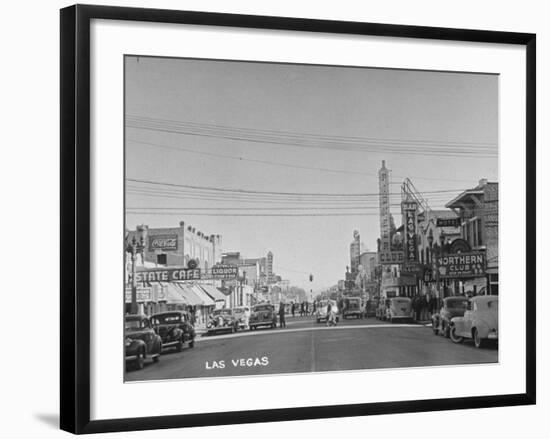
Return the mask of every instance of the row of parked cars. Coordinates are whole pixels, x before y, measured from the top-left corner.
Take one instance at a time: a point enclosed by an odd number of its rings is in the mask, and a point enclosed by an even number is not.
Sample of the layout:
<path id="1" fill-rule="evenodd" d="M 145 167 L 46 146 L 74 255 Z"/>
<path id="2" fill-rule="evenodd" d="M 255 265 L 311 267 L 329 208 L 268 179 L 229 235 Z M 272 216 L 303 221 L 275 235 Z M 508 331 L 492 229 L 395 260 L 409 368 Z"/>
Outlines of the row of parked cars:
<path id="1" fill-rule="evenodd" d="M 452 296 L 443 299 L 443 303 L 439 312 L 431 315 L 433 333 L 449 338 L 456 343 L 460 343 L 467 339 L 472 339 L 476 347 L 481 347 L 489 341 L 498 341 L 498 296 L 484 295 L 470 298 L 463 296 Z M 378 319 L 393 322 L 397 320 L 413 321 L 414 317 L 411 299 L 406 297 L 394 297 L 380 300 L 376 313 Z"/>
<path id="2" fill-rule="evenodd" d="M 190 314 L 185 311 L 172 311 L 155 314 L 150 317 L 143 315 L 126 315 L 125 320 L 125 358 L 127 366 L 132 365 L 137 369 L 142 369 L 146 360 L 150 359 L 154 362 L 158 362 L 161 354 L 167 349 L 174 349 L 180 353 L 185 345 L 193 348 L 196 335 Z"/>
<path id="3" fill-rule="evenodd" d="M 469 297 L 461 296 L 454 296 L 443 299 L 443 305 L 440 311 L 432 316 L 432 328 L 435 335 L 440 334 L 450 339 L 455 343 L 461 343 L 466 339 L 473 339 L 475 347 L 479 348 L 491 341 L 498 342 L 498 296 L 489 295 Z"/>
<path id="4" fill-rule="evenodd" d="M 233 333 L 243 329 L 247 329 L 254 330 L 260 327 L 276 328 L 277 324 L 277 317 L 274 306 L 268 303 L 264 303 L 250 307 L 246 306 L 233 308 L 225 308 L 214 310 L 210 316 L 207 325 L 207 334 L 212 335 L 222 332 L 228 332 Z"/>

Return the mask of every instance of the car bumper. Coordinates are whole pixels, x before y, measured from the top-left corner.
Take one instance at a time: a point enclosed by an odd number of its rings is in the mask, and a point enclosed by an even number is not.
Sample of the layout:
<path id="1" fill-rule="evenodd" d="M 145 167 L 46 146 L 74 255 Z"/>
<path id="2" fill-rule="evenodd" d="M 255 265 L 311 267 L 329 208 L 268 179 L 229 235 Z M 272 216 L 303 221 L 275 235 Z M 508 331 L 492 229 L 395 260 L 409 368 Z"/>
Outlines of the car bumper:
<path id="1" fill-rule="evenodd" d="M 498 333 L 494 332 L 490 333 L 489 333 L 487 337 L 490 340 L 498 340 Z"/>

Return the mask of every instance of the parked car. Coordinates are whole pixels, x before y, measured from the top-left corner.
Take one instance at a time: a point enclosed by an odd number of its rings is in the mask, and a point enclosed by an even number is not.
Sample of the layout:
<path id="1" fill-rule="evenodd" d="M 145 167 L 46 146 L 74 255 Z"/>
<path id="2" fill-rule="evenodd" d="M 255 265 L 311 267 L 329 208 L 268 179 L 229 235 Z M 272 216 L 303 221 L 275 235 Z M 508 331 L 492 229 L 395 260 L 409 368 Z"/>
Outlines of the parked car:
<path id="1" fill-rule="evenodd" d="M 262 326 L 267 326 L 272 328 L 276 328 L 277 324 L 277 316 L 274 307 L 270 304 L 258 304 L 253 307 L 251 313 L 249 321 L 250 330 L 254 330 Z"/>
<path id="2" fill-rule="evenodd" d="M 250 307 L 246 306 L 241 306 L 243 307 L 239 307 L 233 308 L 233 314 L 238 323 L 239 329 L 248 329 L 251 312 Z"/>
<path id="3" fill-rule="evenodd" d="M 455 317 L 451 319 L 450 337 L 453 342 L 460 343 L 466 338 L 470 338 L 474 340 L 475 347 L 479 348 L 486 344 L 488 340 L 498 341 L 498 296 L 487 295 L 474 297 L 469 300 L 465 313 L 462 317 Z"/>
<path id="4" fill-rule="evenodd" d="M 207 334 L 212 335 L 221 332 L 230 332 L 232 333 L 238 331 L 238 323 L 233 314 L 232 310 L 228 308 L 221 308 L 213 311 L 209 318 L 207 325 Z"/>
<path id="5" fill-rule="evenodd" d="M 191 349 L 194 346 L 195 330 L 191 322 L 191 316 L 185 311 L 172 311 L 154 314 L 150 318 L 153 328 L 157 334 L 161 337 L 163 349 L 173 347 L 180 353 L 184 344 L 187 343 Z"/>
<path id="6" fill-rule="evenodd" d="M 342 318 L 346 319 L 350 317 L 359 318 L 363 318 L 364 310 L 363 311 L 362 301 L 360 297 L 349 297 L 344 299 L 344 307 L 342 311 Z"/>
<path id="7" fill-rule="evenodd" d="M 316 322 L 319 323 L 327 320 L 328 316 L 328 304 L 331 303 L 331 309 L 336 315 L 336 321 L 339 322 L 339 311 L 336 300 L 321 300 L 318 305 L 315 314 Z"/>
<path id="8" fill-rule="evenodd" d="M 407 320 L 412 321 L 413 319 L 412 300 L 408 297 L 392 297 L 394 298 L 387 299 L 388 303 L 386 307 L 386 320 L 388 320 L 392 323 L 397 320 Z"/>
<path id="9" fill-rule="evenodd" d="M 155 333 L 147 316 L 143 315 L 127 315 L 125 318 L 125 358 L 126 364 L 133 364 L 136 369 L 143 369 L 145 360 L 150 358 L 154 362 L 158 362 L 162 349 L 162 341 L 160 336 Z"/>
<path id="10" fill-rule="evenodd" d="M 452 296 L 443 299 L 443 303 L 439 313 L 435 313 L 432 317 L 432 327 L 434 334 L 441 334 L 448 338 L 450 334 L 450 327 L 451 319 L 455 317 L 462 317 L 466 311 L 468 300 L 465 296 Z"/>

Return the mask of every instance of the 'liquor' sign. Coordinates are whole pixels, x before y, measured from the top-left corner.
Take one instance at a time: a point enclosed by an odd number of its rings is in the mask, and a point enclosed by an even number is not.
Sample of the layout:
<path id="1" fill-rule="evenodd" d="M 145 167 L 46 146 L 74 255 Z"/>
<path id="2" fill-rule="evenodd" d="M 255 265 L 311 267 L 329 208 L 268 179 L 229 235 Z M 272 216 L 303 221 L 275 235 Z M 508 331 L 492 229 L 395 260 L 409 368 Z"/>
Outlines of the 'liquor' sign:
<path id="1" fill-rule="evenodd" d="M 212 277 L 215 279 L 236 279 L 238 276 L 238 267 L 230 265 L 216 265 L 212 267 Z"/>

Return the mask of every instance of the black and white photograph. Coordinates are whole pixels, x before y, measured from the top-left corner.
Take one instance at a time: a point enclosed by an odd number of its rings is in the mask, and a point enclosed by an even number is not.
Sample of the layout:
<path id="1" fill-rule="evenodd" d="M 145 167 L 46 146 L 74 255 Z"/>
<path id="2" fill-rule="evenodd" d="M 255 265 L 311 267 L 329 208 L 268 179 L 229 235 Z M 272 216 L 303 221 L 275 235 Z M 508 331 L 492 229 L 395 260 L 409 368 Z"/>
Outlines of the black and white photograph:
<path id="1" fill-rule="evenodd" d="M 125 382 L 231 377 L 272 374 L 306 374 L 373 369 L 489 365 L 499 363 L 499 75 L 494 73 L 417 70 L 133 55 L 124 55 L 124 280 L 119 291 L 124 328 Z"/>

